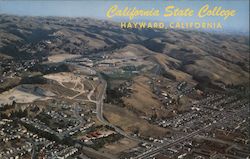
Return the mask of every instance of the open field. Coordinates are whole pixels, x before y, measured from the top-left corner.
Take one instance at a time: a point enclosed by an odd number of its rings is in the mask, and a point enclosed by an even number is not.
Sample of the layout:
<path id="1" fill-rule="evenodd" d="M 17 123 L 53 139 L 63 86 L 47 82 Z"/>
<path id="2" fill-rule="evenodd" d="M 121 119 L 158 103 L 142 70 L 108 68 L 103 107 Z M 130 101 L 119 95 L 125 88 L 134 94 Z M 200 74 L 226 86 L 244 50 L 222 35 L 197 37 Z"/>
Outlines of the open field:
<path id="1" fill-rule="evenodd" d="M 150 136 L 158 138 L 159 137 L 165 136 L 169 131 L 166 129 L 158 127 L 154 125 L 149 124 L 148 122 L 142 119 L 134 113 L 125 108 L 120 107 L 112 105 L 105 105 L 104 108 L 104 115 L 110 123 L 122 128 L 125 132 L 132 133 L 138 133 L 142 136 L 146 137 Z"/>
<path id="2" fill-rule="evenodd" d="M 115 58 L 125 58 L 123 57 L 129 58 L 133 58 L 142 57 L 148 55 L 154 54 L 155 52 L 149 50 L 143 46 L 136 44 L 130 44 L 125 47 L 111 54 L 112 57 Z"/>
<path id="3" fill-rule="evenodd" d="M 167 112 L 166 112 L 161 108 L 162 106 L 160 102 L 158 101 L 156 96 L 151 90 L 150 86 L 148 85 L 149 79 L 148 77 L 142 76 L 138 76 L 134 78 L 133 77 L 132 92 L 131 96 L 127 97 L 124 97 L 123 100 L 125 104 L 128 109 L 131 109 L 137 112 L 147 116 L 152 116 L 156 114 L 159 116 L 164 116 L 164 114 L 167 115 Z"/>

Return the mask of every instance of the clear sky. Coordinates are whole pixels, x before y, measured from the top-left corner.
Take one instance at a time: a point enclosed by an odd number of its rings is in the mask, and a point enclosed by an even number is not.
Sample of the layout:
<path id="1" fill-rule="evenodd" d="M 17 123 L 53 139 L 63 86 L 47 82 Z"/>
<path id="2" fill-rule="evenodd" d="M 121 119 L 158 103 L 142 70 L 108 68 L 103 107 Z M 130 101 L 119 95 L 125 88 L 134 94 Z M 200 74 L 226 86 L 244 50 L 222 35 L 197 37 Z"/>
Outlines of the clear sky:
<path id="1" fill-rule="evenodd" d="M 58 16 L 81 17 L 91 17 L 101 19 L 107 19 L 106 14 L 109 7 L 115 4 L 117 4 L 120 8 L 124 8 L 125 6 L 134 7 L 141 9 L 152 9 L 150 8 L 160 9 L 162 14 L 163 14 L 166 6 L 171 5 L 182 8 L 190 7 L 196 11 L 205 4 L 209 4 L 211 7 L 216 6 L 221 6 L 226 9 L 235 9 L 237 12 L 236 16 L 230 18 L 225 20 L 221 17 L 212 17 L 201 19 L 195 16 L 187 18 L 179 17 L 168 17 L 159 16 L 161 17 L 139 18 L 139 17 L 133 20 L 139 21 L 144 20 L 153 21 L 162 21 L 166 22 L 173 21 L 221 21 L 225 29 L 230 30 L 235 30 L 245 32 L 249 32 L 249 0 L 175 0 L 177 1 L 171 0 L 117 0 L 70 0 L 72 1 L 64 0 L 4 0 L 0 0 L 0 13 L 20 15 L 41 16 Z M 114 20 L 122 20 L 127 21 L 128 17 L 123 19 L 111 19 Z"/>

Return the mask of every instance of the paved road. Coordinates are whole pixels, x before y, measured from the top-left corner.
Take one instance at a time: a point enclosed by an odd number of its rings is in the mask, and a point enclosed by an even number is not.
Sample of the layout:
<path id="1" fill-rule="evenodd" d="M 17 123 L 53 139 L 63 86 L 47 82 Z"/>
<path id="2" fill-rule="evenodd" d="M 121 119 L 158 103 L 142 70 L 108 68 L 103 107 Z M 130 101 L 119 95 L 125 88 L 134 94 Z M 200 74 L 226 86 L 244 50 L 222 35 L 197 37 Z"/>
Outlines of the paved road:
<path id="1" fill-rule="evenodd" d="M 187 135 L 176 140 L 172 142 L 164 144 L 163 145 L 156 148 L 152 150 L 148 151 L 147 152 L 140 155 L 134 158 L 137 159 L 144 159 L 151 158 L 161 152 L 162 150 L 167 148 L 171 146 L 184 141 L 191 138 L 205 130 L 211 127 L 213 125 L 208 125 L 204 127 Z"/>
<path id="2" fill-rule="evenodd" d="M 150 144 L 155 144 L 138 138 L 130 135 L 125 132 L 119 128 L 112 124 L 107 121 L 103 116 L 103 101 L 106 95 L 107 82 L 103 79 L 102 78 L 100 74 L 99 75 L 99 79 L 101 80 L 102 88 L 97 98 L 96 104 L 96 108 L 97 116 L 98 120 L 104 124 L 109 126 L 113 128 L 117 132 L 123 136 L 135 141 L 140 142 L 142 142 Z"/>
<path id="3" fill-rule="evenodd" d="M 107 82 L 102 78 L 101 74 L 94 70 L 90 71 L 93 72 L 97 72 L 97 74 L 101 82 L 102 87 L 100 92 L 98 96 L 96 97 L 96 101 L 92 99 L 91 98 L 96 88 L 93 87 L 93 84 L 92 86 L 93 88 L 87 96 L 88 100 L 88 101 L 92 102 L 96 104 L 96 109 L 97 119 L 102 123 L 111 127 L 117 132 L 123 136 L 135 141 L 140 142 L 156 145 L 160 145 L 156 143 L 152 143 L 138 138 L 130 135 L 125 132 L 116 126 L 110 123 L 104 118 L 103 113 L 103 100 L 105 99 L 107 86 Z M 67 62 L 67 64 L 72 64 L 76 66 L 83 67 L 75 63 Z M 86 101 L 85 99 L 84 101 Z"/>
<path id="4" fill-rule="evenodd" d="M 154 149 L 152 149 L 134 158 L 135 159 L 147 159 L 152 158 L 158 154 L 163 150 L 174 145 L 184 141 L 191 138 L 208 129 L 215 125 L 220 124 L 222 124 L 229 119 L 234 118 L 234 114 L 238 114 L 242 111 L 244 111 L 244 107 L 241 107 L 240 109 L 233 111 L 235 112 L 230 114 L 226 112 L 225 112 L 221 114 L 221 112 L 216 113 L 216 115 L 220 115 L 220 113 L 222 117 L 226 117 L 224 118 L 225 119 L 221 118 L 215 123 L 214 123 L 207 125 L 204 127 L 185 136 L 174 141 L 170 143 L 163 144 L 163 145 L 158 147 Z"/>

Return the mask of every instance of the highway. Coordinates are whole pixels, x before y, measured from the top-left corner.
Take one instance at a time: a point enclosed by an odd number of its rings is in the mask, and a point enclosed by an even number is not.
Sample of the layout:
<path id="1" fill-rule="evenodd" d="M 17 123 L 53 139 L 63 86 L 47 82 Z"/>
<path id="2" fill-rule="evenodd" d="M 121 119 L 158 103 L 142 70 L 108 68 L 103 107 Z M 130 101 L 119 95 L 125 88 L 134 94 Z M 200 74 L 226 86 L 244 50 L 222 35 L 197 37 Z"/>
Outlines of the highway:
<path id="1" fill-rule="evenodd" d="M 170 143 L 167 143 L 160 146 L 154 149 L 152 149 L 134 158 L 135 159 L 144 159 L 151 158 L 161 152 L 162 150 L 171 146 L 179 143 L 191 138 L 205 130 L 210 128 L 213 125 L 206 125 L 206 126 L 185 136 L 178 139 Z"/>

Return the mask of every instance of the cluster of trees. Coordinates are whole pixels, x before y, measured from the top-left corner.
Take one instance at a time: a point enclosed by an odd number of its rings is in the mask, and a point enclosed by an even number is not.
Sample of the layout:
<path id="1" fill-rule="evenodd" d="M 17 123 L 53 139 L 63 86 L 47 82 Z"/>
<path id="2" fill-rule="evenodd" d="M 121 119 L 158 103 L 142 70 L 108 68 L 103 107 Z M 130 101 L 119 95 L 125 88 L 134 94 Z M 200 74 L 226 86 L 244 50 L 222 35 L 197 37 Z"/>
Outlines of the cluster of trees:
<path id="1" fill-rule="evenodd" d="M 96 150 L 97 150 L 103 147 L 104 145 L 105 144 L 114 142 L 120 140 L 122 137 L 123 139 L 123 136 L 119 134 L 113 134 L 111 135 L 110 135 L 106 137 L 101 138 L 93 140 L 94 145 L 93 143 L 92 148 Z"/>
<path id="2" fill-rule="evenodd" d="M 7 119 L 10 118 L 19 118 L 26 117 L 28 115 L 28 111 L 27 109 L 23 110 L 21 109 L 14 109 L 15 107 L 16 106 L 16 102 L 14 100 L 12 104 L 6 104 L 1 107 L 0 108 L 0 117 L 3 118 Z M 13 109 L 15 110 L 11 111 L 10 113 L 6 114 L 7 109 L 8 110 L 10 110 Z"/>
<path id="3" fill-rule="evenodd" d="M 28 113 L 27 109 L 23 110 L 16 110 L 12 112 L 11 111 L 10 117 L 13 118 L 20 118 L 25 117 L 29 114 Z"/>

